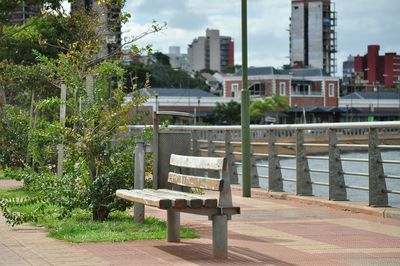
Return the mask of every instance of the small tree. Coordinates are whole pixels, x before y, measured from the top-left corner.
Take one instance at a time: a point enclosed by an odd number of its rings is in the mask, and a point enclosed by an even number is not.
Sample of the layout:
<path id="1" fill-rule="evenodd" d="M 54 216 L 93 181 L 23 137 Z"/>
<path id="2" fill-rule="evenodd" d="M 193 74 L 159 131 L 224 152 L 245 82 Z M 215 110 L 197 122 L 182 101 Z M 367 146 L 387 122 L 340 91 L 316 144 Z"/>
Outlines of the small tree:
<path id="1" fill-rule="evenodd" d="M 238 102 L 231 100 L 231 101 L 225 104 L 226 103 L 217 103 L 217 104 L 214 110 L 215 118 L 217 124 L 222 124 L 235 125 L 240 124 L 241 118 L 241 106 Z"/>
<path id="2" fill-rule="evenodd" d="M 286 97 L 280 96 L 276 94 L 273 94 L 271 98 L 265 98 L 261 100 L 253 101 L 250 105 L 250 116 L 252 119 L 256 119 L 260 120 L 261 124 L 265 122 L 265 114 L 269 112 L 276 112 L 276 121 L 279 121 L 279 112 L 285 110 L 285 111 L 289 109 L 288 101 Z"/>
<path id="3" fill-rule="evenodd" d="M 59 97 L 39 99 L 34 108 L 38 113 L 35 127 L 30 130 L 29 138 L 30 148 L 36 165 L 32 172 L 29 168 L 23 175 L 28 188 L 36 192 L 39 199 L 28 202 L 48 204 L 55 204 L 60 208 L 56 215 L 68 215 L 76 208 L 91 209 L 95 221 L 104 221 L 112 211 L 125 209 L 128 203 L 117 199 L 115 195 L 115 189 L 132 187 L 133 165 L 134 167 L 132 140 L 122 140 L 116 139 L 121 129 L 130 122 L 128 116 L 132 108 L 142 104 L 146 99 L 142 97 L 135 98 L 132 102 L 126 104 L 122 99 L 125 95 L 124 80 L 125 72 L 118 62 L 109 59 L 113 57 L 108 55 L 100 59 L 98 55 L 100 41 L 102 40 L 101 32 L 97 31 L 97 22 L 90 13 L 83 12 L 74 12 L 70 19 L 82 26 L 77 28 L 75 34 L 80 37 L 72 43 L 59 42 L 55 45 L 63 51 L 55 59 L 36 51 L 36 58 L 46 74 L 46 82 L 53 85 L 54 91 L 59 92 L 60 84 L 67 84 L 67 114 L 65 127 L 59 121 L 57 115 L 57 108 L 61 102 Z M 56 176 L 54 163 L 55 146 L 60 143 L 64 144 L 66 157 L 63 176 Z M 15 221 L 19 223 L 36 219 L 40 212 L 24 217 L 12 214 L 9 210 L 7 203 L 2 202 L 1 206 L 8 219 Z M 162 27 L 155 24 L 142 37 L 147 34 L 161 30 Z M 93 77 L 94 82 L 92 87 L 87 81 L 88 77 Z"/>

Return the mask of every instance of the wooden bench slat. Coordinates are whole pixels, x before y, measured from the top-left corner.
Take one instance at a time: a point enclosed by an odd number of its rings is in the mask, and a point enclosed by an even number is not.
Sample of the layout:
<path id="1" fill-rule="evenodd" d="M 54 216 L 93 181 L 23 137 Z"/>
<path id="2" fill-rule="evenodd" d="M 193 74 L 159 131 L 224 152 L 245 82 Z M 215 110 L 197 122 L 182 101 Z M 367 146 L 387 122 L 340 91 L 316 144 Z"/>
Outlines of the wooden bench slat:
<path id="1" fill-rule="evenodd" d="M 171 194 L 174 194 L 181 195 L 189 199 L 197 199 L 202 201 L 202 206 L 206 208 L 216 208 L 218 204 L 218 199 L 216 198 L 211 198 L 200 195 L 185 192 L 169 190 L 170 189 L 159 189 L 159 191 L 167 192 Z"/>
<path id="2" fill-rule="evenodd" d="M 205 157 L 185 156 L 173 154 L 172 154 L 170 158 L 170 165 L 180 167 L 208 170 L 216 170 L 218 171 L 225 170 L 226 167 L 225 158 L 217 157 Z"/>
<path id="3" fill-rule="evenodd" d="M 179 185 L 184 186 L 195 188 L 200 188 L 210 190 L 218 191 L 222 191 L 223 189 L 223 183 L 224 183 L 222 179 L 218 179 L 205 177 L 194 176 L 190 175 L 178 174 L 173 172 L 169 172 L 168 177 L 168 182 Z"/>
<path id="4" fill-rule="evenodd" d="M 181 197 L 172 197 L 168 194 L 157 190 L 151 189 L 144 189 L 142 190 L 141 190 L 143 194 L 148 195 L 153 197 L 166 198 L 171 200 L 171 203 L 173 208 L 179 208 L 177 209 L 187 208 L 188 205 L 187 200 Z"/>
<path id="5" fill-rule="evenodd" d="M 192 197 L 188 197 L 188 195 L 185 195 L 190 193 L 185 193 L 183 192 L 179 194 L 180 193 L 173 193 L 173 191 L 169 190 L 154 190 L 158 193 L 161 193 L 170 199 L 174 199 L 176 201 L 180 200 L 184 200 L 185 201 L 185 205 L 184 207 L 196 208 L 200 208 L 203 207 L 203 200 L 201 199 L 196 198 Z M 152 191 L 152 189 L 144 189 L 144 191 Z"/>
<path id="6" fill-rule="evenodd" d="M 158 196 L 153 196 L 145 193 L 144 194 L 142 190 L 117 190 L 116 193 L 117 196 L 126 200 L 127 200 L 146 205 L 157 207 L 161 209 L 168 209 L 172 207 L 172 202 L 170 199 L 157 197 Z"/>

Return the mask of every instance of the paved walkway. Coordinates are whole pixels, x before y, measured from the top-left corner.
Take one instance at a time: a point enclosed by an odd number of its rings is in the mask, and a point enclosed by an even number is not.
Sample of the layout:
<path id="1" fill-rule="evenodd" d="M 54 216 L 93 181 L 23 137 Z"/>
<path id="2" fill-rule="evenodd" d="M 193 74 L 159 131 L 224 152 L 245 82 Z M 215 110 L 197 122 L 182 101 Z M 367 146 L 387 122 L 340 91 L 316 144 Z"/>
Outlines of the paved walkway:
<path id="1" fill-rule="evenodd" d="M 234 203 L 241 206 L 242 214 L 233 217 L 229 224 L 229 259 L 224 261 L 212 259 L 211 232 L 211 222 L 202 216 L 182 214 L 182 223 L 200 233 L 202 238 L 182 241 L 178 244 L 162 241 L 141 241 L 117 243 L 105 243 L 71 244 L 48 238 L 44 229 L 25 225 L 12 228 L 6 225 L 4 219 L 0 217 L 0 265 L 167 265 L 213 265 L 218 264 L 241 265 L 355 265 L 400 265 L 400 220 L 379 217 L 379 211 L 368 214 L 352 212 L 358 209 L 345 208 L 347 212 L 313 203 L 271 198 L 265 193 L 253 193 L 253 198 L 242 198 L 239 191 L 235 191 Z M 166 212 L 151 208 L 146 208 L 147 214 L 164 218 Z"/>

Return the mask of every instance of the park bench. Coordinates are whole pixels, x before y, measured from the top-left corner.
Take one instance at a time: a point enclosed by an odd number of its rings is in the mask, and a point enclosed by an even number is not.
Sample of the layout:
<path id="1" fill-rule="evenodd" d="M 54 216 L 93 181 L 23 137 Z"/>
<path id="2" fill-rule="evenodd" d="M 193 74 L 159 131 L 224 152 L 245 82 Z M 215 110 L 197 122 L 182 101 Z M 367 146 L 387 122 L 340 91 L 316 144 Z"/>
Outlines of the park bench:
<path id="1" fill-rule="evenodd" d="M 116 195 L 119 197 L 129 201 L 159 208 L 167 211 L 167 242 L 180 242 L 180 213 L 182 212 L 208 216 L 212 223 L 212 231 L 213 255 L 217 258 L 227 258 L 227 221 L 231 219 L 231 216 L 240 213 L 240 208 L 232 206 L 232 200 L 229 176 L 225 175 L 226 161 L 224 158 L 214 157 L 201 157 L 177 155 L 172 154 L 170 158 L 170 165 L 175 171 L 168 173 L 168 182 L 172 184 L 172 189 L 149 189 L 117 190 Z M 206 196 L 189 192 L 183 192 L 184 187 L 198 189 L 210 190 L 219 192 L 219 196 Z M 206 177 L 198 174 L 200 169 L 203 172 L 219 172 L 219 178 Z M 183 174 L 189 171 L 198 175 Z"/>

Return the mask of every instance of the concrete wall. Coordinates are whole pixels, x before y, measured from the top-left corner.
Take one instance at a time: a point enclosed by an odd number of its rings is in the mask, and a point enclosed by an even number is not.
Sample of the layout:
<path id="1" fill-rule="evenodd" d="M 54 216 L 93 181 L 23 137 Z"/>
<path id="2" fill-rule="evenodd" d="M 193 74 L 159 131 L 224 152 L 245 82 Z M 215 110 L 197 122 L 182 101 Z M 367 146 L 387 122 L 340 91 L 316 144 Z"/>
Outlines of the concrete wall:
<path id="1" fill-rule="evenodd" d="M 204 37 L 198 37 L 200 38 L 194 40 L 191 47 L 188 50 L 189 59 L 193 70 L 198 71 L 207 68 L 206 61 L 206 45 L 207 39 Z"/>
<path id="2" fill-rule="evenodd" d="M 208 59 L 209 61 L 209 68 L 217 71 L 221 71 L 221 45 L 219 33 L 219 30 L 213 30 L 207 29 L 206 31 L 206 35 L 209 39 L 209 55 Z"/>
<path id="3" fill-rule="evenodd" d="M 295 62 L 300 62 L 305 63 L 304 52 L 305 54 L 305 44 L 304 46 L 305 34 L 304 28 L 305 22 L 305 14 L 304 3 L 296 3 L 292 5 L 292 10 L 290 30 L 290 55 L 291 65 L 295 65 Z"/>
<path id="4" fill-rule="evenodd" d="M 310 2 L 308 8 L 308 53 L 309 65 L 315 68 L 324 68 L 323 63 L 323 56 L 324 58 L 323 49 L 323 5 L 322 1 L 318 2 Z"/>

